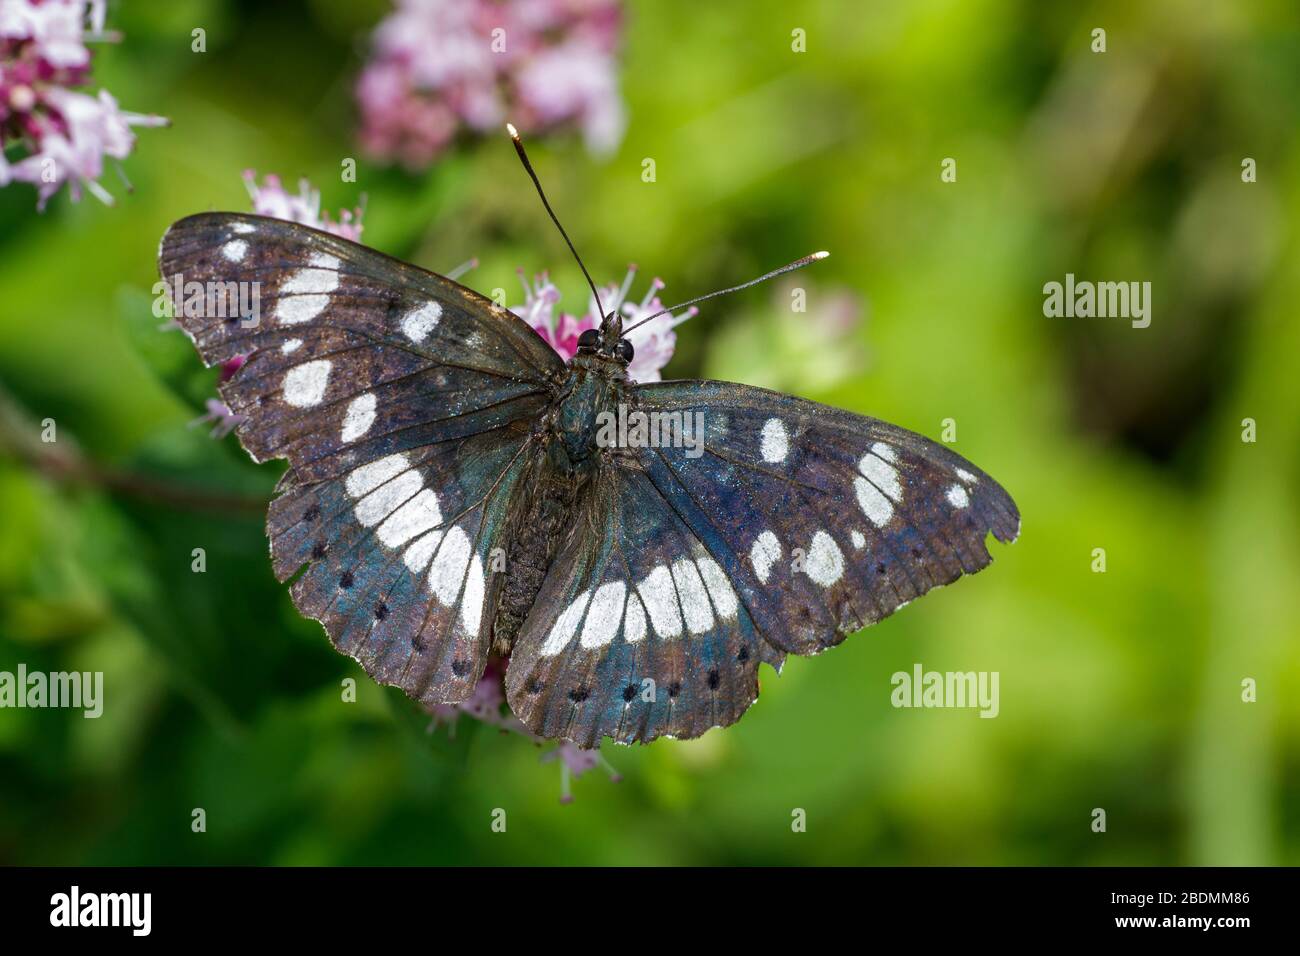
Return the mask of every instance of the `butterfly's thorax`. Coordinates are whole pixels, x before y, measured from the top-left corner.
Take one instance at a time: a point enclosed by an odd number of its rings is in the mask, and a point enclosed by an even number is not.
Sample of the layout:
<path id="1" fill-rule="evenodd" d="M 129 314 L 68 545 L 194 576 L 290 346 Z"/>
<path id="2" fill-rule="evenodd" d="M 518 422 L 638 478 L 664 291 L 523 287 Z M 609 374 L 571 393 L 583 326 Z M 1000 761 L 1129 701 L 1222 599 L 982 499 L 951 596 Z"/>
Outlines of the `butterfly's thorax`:
<path id="1" fill-rule="evenodd" d="M 506 561 L 504 588 L 494 621 L 493 651 L 508 656 L 520 627 L 537 596 L 547 572 L 564 538 L 574 528 L 574 507 L 599 467 L 602 453 L 596 441 L 601 412 L 615 412 L 625 398 L 626 366 L 616 360 L 596 355 L 580 354 L 573 359 L 566 378 L 557 390 L 554 403 L 535 430 L 533 439 L 541 444 L 546 454 L 538 456 L 524 483 L 524 492 L 511 517 L 511 544 Z"/>
<path id="2" fill-rule="evenodd" d="M 595 464 L 598 451 L 596 437 L 599 418 L 602 412 L 616 411 L 622 398 L 626 375 L 625 366 L 617 361 L 596 355 L 579 354 L 572 360 L 568 377 L 559 393 L 551 428 L 553 440 L 548 450 L 560 470 L 576 473 L 589 471 Z"/>

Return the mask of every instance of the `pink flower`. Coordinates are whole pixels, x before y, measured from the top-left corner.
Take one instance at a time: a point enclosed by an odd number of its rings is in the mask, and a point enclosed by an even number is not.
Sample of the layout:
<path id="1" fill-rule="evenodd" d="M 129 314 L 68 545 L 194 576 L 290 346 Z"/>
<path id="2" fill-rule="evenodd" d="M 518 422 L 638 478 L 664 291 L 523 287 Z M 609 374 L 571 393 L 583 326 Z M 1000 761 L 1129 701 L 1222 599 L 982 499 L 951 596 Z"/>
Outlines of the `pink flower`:
<path id="1" fill-rule="evenodd" d="M 490 661 L 470 697 L 458 704 L 435 704 L 431 710 L 433 717 L 430 730 L 442 724 L 448 725 L 450 733 L 454 735 L 455 725 L 461 716 L 467 716 L 498 729 L 530 736 L 525 726 L 505 706 L 504 669 L 494 661 Z"/>
<path id="2" fill-rule="evenodd" d="M 517 270 L 524 292 L 524 304 L 509 308 L 523 319 L 555 348 L 555 344 L 551 330 L 554 323 L 554 307 L 561 297 L 557 287 L 550 282 L 548 273 L 544 272 L 534 278 L 532 285 L 527 282 L 523 268 Z M 565 357 L 563 351 L 560 356 Z"/>
<path id="3" fill-rule="evenodd" d="M 559 760 L 561 769 L 561 803 L 567 804 L 573 801 L 571 789 L 571 777 L 576 778 L 598 766 L 602 767 L 609 775 L 612 783 L 620 782 L 622 778 L 597 749 L 584 749 L 568 741 L 561 741 L 557 747 L 542 754 L 540 760 L 544 763 Z"/>
<path id="4" fill-rule="evenodd" d="M 0 149 L 21 145 L 26 155 L 11 164 L 0 155 L 0 187 L 14 181 L 32 183 L 38 189 L 38 210 L 66 183 L 73 201 L 80 200 L 83 187 L 108 205 L 114 200 L 98 181 L 103 173 L 104 157 L 123 161 L 136 143 L 132 127 L 167 125 L 165 118 L 120 110 L 115 99 L 104 89 L 94 96 L 72 89 L 88 82 L 92 56 L 84 41 L 109 38 L 103 33 L 104 0 L 0 0 Z"/>
<path id="5" fill-rule="evenodd" d="M 245 170 L 243 178 L 256 214 L 292 221 L 331 233 L 355 242 L 359 242 L 363 227 L 362 221 L 363 209 L 360 205 L 352 210 L 342 210 L 336 223 L 327 213 L 321 214 L 321 198 L 318 190 L 313 190 L 305 178 L 300 181 L 298 194 L 290 194 L 284 189 L 278 176 L 269 174 L 264 177 L 262 186 L 257 186 L 255 170 Z"/>
<path id="6" fill-rule="evenodd" d="M 210 432 L 211 437 L 219 439 L 228 435 L 246 420 L 246 416 L 234 413 L 225 403 L 217 399 L 211 398 L 204 403 L 207 410 L 205 414 L 189 423 L 190 427 L 211 422 L 214 426 Z"/>
<path id="7" fill-rule="evenodd" d="M 621 30 L 621 10 L 617 0 L 519 0 L 510 4 L 494 0 L 398 0 L 397 9 L 378 25 L 372 39 L 373 57 L 357 80 L 356 93 L 361 113 L 360 139 L 368 151 L 381 158 L 398 160 L 412 170 L 427 166 L 464 128 L 481 133 L 501 127 L 508 113 L 522 131 L 537 131 L 574 123 L 593 152 L 609 152 L 620 142 L 625 124 L 624 108 L 618 93 L 615 58 Z"/>
<path id="8" fill-rule="evenodd" d="M 580 125 L 589 152 L 607 155 L 616 148 L 622 137 L 626 121 L 618 92 L 613 55 L 586 41 L 574 39 L 541 52 L 521 66 L 518 75 L 518 95 L 524 121 L 541 128 L 555 126 L 572 118 Z"/>
<path id="9" fill-rule="evenodd" d="M 544 272 L 529 286 L 520 270 L 525 299 L 523 303 L 509 308 L 526 321 L 567 362 L 576 354 L 578 337 L 585 330 L 600 327 L 600 313 L 594 298 L 589 297 L 586 311 L 580 318 L 564 312 L 555 317 L 555 308 L 561 295 Z M 627 337 L 634 347 L 634 357 L 628 368 L 629 379 L 638 382 L 652 382 L 661 380 L 661 371 L 672 357 L 676 341 L 674 327 L 697 313 L 697 309 L 692 307 L 678 315 L 667 313 L 631 331 Z M 653 278 L 649 290 L 640 301 L 628 302 L 627 298 L 637 271 L 635 266 L 630 266 L 621 285 L 612 284 L 599 289 L 601 303 L 607 311 L 620 311 L 626 328 L 664 307 L 657 294 L 665 287 L 661 279 Z"/>
<path id="10" fill-rule="evenodd" d="M 230 380 L 238 370 L 247 360 L 249 354 L 237 354 L 222 364 L 220 375 L 220 381 L 223 383 Z"/>
<path id="11" fill-rule="evenodd" d="M 431 708 L 432 720 L 428 728 L 430 733 L 443 724 L 448 726 L 450 734 L 454 736 L 456 725 L 460 718 L 467 716 L 502 731 L 521 735 L 541 744 L 544 740 L 534 735 L 509 711 L 504 690 L 505 664 L 492 660 L 487 665 L 483 675 L 468 699 L 458 704 L 438 704 Z M 622 778 L 597 749 L 585 749 L 565 740 L 545 752 L 539 757 L 542 764 L 559 760 L 561 772 L 561 803 L 572 803 L 571 779 L 576 778 L 597 766 L 604 768 L 613 782 L 619 782 Z"/>
<path id="12" fill-rule="evenodd" d="M 85 37 L 84 24 L 92 25 L 92 39 L 102 35 L 106 12 L 104 0 L 44 0 L 4 0 L 0 5 L 0 39 L 21 42 L 30 40 L 41 58 L 53 69 L 89 68 L 90 54 L 82 42 Z"/>

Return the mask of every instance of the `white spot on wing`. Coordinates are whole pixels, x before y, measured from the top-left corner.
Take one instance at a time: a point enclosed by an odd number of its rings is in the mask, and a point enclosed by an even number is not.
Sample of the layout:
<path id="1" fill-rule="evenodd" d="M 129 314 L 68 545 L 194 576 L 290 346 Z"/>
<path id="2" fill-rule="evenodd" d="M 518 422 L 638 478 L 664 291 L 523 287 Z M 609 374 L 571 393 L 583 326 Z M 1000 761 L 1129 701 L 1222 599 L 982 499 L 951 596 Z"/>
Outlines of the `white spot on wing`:
<path id="1" fill-rule="evenodd" d="M 641 601 L 634 590 L 628 594 L 623 636 L 625 643 L 639 643 L 646 635 L 646 617 Z"/>
<path id="2" fill-rule="evenodd" d="M 284 354 L 289 354 L 297 350 L 303 344 L 301 339 L 294 338 L 285 341 L 281 346 L 280 351 Z"/>
<path id="3" fill-rule="evenodd" d="M 442 315 L 442 309 L 438 303 L 431 301 L 419 306 L 407 313 L 401 320 L 400 327 L 403 334 L 417 344 L 422 342 L 436 326 Z"/>
<path id="4" fill-rule="evenodd" d="M 405 504 L 413 500 L 422 487 L 422 477 L 416 470 L 409 470 L 394 479 L 381 485 L 360 500 L 356 505 L 354 511 L 358 522 L 366 527 L 372 527 L 385 519 Z"/>
<path id="5" fill-rule="evenodd" d="M 788 453 L 788 435 L 784 423 L 779 419 L 774 417 L 767 420 L 764 424 L 761 431 L 761 454 L 765 462 L 776 463 L 783 461 Z"/>
<path id="6" fill-rule="evenodd" d="M 380 485 L 407 470 L 409 466 L 406 456 L 400 452 L 368 463 L 353 470 L 346 479 L 345 486 L 349 495 L 354 498 L 362 497 Z"/>
<path id="7" fill-rule="evenodd" d="M 341 431 L 341 441 L 350 442 L 363 435 L 369 430 L 376 417 L 376 397 L 374 393 L 368 392 L 353 399 L 350 403 L 346 411 Z"/>
<path id="8" fill-rule="evenodd" d="M 446 534 L 441 547 L 433 561 L 429 574 L 430 589 L 444 606 L 451 606 L 460 594 L 471 554 L 471 542 L 465 531 L 459 527 L 452 527 Z"/>
<path id="9" fill-rule="evenodd" d="M 311 407 L 320 403 L 325 393 L 332 365 L 329 360 L 316 360 L 291 368 L 285 375 L 282 387 L 282 395 L 285 402 L 296 407 Z"/>
<path id="10" fill-rule="evenodd" d="M 772 531 L 766 529 L 756 539 L 750 549 L 750 558 L 756 574 L 761 583 L 766 583 L 772 567 L 780 557 L 782 552 L 780 542 Z"/>
<path id="11" fill-rule="evenodd" d="M 320 295 L 299 295 L 278 300 L 276 304 L 275 317 L 281 324 L 289 325 L 303 323 L 311 320 L 324 310 L 329 303 L 330 295 L 318 294 Z"/>
<path id="12" fill-rule="evenodd" d="M 869 520 L 878 527 L 885 527 L 893 517 L 893 506 L 885 496 L 872 484 L 862 477 L 858 477 L 853 481 L 859 505 Z"/>
<path id="13" fill-rule="evenodd" d="M 539 652 L 540 656 L 546 657 L 555 656 L 565 649 L 573 637 L 592 594 L 588 590 L 582 592 L 558 617 Z"/>
<path id="14" fill-rule="evenodd" d="M 320 268 L 337 271 L 340 266 L 340 260 L 336 257 L 332 255 L 318 252 L 313 254 L 309 260 L 310 265 Z"/>
<path id="15" fill-rule="evenodd" d="M 375 533 L 383 544 L 391 548 L 397 548 L 441 524 L 442 518 L 436 493 L 427 488 L 420 491 L 389 514 Z M 417 475 L 412 471 L 372 494 L 377 495 L 389 488 L 402 484 L 408 475 Z M 370 496 L 357 506 L 359 520 L 362 506 L 369 501 Z"/>
<path id="16" fill-rule="evenodd" d="M 805 573 L 816 583 L 824 587 L 830 587 L 842 577 L 844 569 L 844 562 L 842 552 L 832 537 L 824 531 L 819 530 L 813 536 L 804 566 Z"/>
<path id="17" fill-rule="evenodd" d="M 475 553 L 471 560 L 461 600 L 461 620 L 468 634 L 477 638 L 480 627 L 484 603 L 485 585 L 483 565 L 479 555 Z"/>
<path id="18" fill-rule="evenodd" d="M 331 268 L 321 268 L 307 267 L 291 273 L 278 289 L 279 295 L 321 295 L 333 292 L 338 286 L 338 273 Z M 338 261 L 326 256 L 336 265 Z"/>
<path id="19" fill-rule="evenodd" d="M 977 477 L 965 469 L 957 468 L 956 473 L 961 480 L 969 484 L 973 484 L 977 482 Z"/>
<path id="20" fill-rule="evenodd" d="M 662 638 L 671 638 L 679 636 L 682 632 L 683 627 L 671 574 L 667 567 L 661 564 L 655 567 L 640 584 L 637 589 L 648 613 L 656 634 Z"/>
<path id="21" fill-rule="evenodd" d="M 592 598 L 583 627 L 579 643 L 584 649 L 593 650 L 603 647 L 612 641 L 619 628 L 623 615 L 626 587 L 623 581 L 613 581 L 605 584 L 598 588 Z"/>
<path id="22" fill-rule="evenodd" d="M 902 495 L 901 481 L 898 471 L 888 462 L 874 452 L 863 456 L 858 465 L 859 471 L 887 496 L 896 502 L 901 501 Z"/>
<path id="23" fill-rule="evenodd" d="M 855 529 L 851 531 L 851 538 L 854 548 L 860 550 L 865 546 L 865 536 L 859 531 Z"/>
<path id="24" fill-rule="evenodd" d="M 870 451 L 875 455 L 892 464 L 897 461 L 896 450 L 891 446 L 882 442 L 877 442 L 872 445 Z"/>
<path id="25" fill-rule="evenodd" d="M 959 509 L 967 507 L 970 503 L 969 496 L 965 488 L 955 484 L 949 487 L 946 497 L 950 504 L 954 507 Z"/>
<path id="26" fill-rule="evenodd" d="M 702 580 L 693 560 L 686 558 L 680 558 L 672 565 L 671 574 L 676 587 L 687 629 L 692 633 L 706 633 L 713 625 L 714 619 L 709 599 Z"/>
<path id="27" fill-rule="evenodd" d="M 222 255 L 228 260 L 234 262 L 241 262 L 247 253 L 248 243 L 243 240 L 233 240 L 224 244 L 221 249 Z"/>
<path id="28" fill-rule="evenodd" d="M 243 222 L 236 222 L 231 224 L 231 232 L 240 235 L 246 235 L 254 232 L 255 228 L 252 224 Z"/>
<path id="29" fill-rule="evenodd" d="M 738 609 L 738 599 L 723 570 L 712 557 L 705 555 L 697 559 L 696 563 L 718 615 L 725 620 L 735 619 Z"/>
<path id="30" fill-rule="evenodd" d="M 329 304 L 330 294 L 338 288 L 339 274 L 334 270 L 339 261 L 333 256 L 318 254 L 310 261 L 319 265 L 330 265 L 330 268 L 308 267 L 291 273 L 278 289 L 275 315 L 280 324 L 297 324 L 309 321 L 317 316 Z"/>
<path id="31" fill-rule="evenodd" d="M 435 552 L 443 534 L 442 530 L 433 530 L 421 537 L 408 547 L 403 555 L 403 560 L 410 571 L 417 574 L 422 573 L 428 565 Z"/>

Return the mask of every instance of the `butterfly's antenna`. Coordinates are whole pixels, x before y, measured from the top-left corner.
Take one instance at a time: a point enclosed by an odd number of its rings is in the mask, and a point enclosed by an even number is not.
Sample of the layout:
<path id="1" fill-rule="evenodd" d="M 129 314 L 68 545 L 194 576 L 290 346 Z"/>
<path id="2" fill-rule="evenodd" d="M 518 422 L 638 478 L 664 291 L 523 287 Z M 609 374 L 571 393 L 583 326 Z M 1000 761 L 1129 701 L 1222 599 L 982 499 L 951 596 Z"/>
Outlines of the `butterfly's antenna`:
<path id="1" fill-rule="evenodd" d="M 796 270 L 811 263 L 829 257 L 829 252 L 820 251 L 804 257 L 742 284 L 700 296 L 661 310 L 634 323 L 623 330 L 624 335 L 651 320 L 665 314 L 671 313 L 699 302 L 748 288 L 780 275 Z"/>
<path id="2" fill-rule="evenodd" d="M 597 288 L 570 239 L 548 201 L 538 177 L 529 160 L 519 135 L 514 126 L 508 123 L 506 127 L 522 164 L 532 180 L 546 210 L 571 251 L 590 287 L 603 321 L 605 315 Z"/>

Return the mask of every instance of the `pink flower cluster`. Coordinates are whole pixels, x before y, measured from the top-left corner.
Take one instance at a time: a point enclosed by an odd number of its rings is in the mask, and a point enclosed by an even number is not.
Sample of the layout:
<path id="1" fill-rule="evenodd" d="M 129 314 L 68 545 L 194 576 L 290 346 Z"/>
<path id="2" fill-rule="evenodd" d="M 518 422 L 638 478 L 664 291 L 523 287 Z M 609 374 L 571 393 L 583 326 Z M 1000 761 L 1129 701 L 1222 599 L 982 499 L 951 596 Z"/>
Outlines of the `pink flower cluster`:
<path id="1" fill-rule="evenodd" d="M 300 180 L 298 194 L 291 194 L 284 189 L 278 176 L 269 174 L 264 177 L 262 185 L 258 186 L 255 170 L 245 170 L 243 178 L 256 214 L 295 222 L 330 233 L 355 242 L 361 242 L 363 209 L 359 206 L 353 210 L 341 210 L 337 223 L 326 213 L 322 214 L 320 191 L 312 189 L 306 178 Z"/>
<path id="2" fill-rule="evenodd" d="M 361 114 L 361 141 L 367 150 L 380 158 L 398 160 L 411 169 L 422 169 L 446 148 L 463 126 L 480 133 L 499 130 L 508 117 L 523 132 L 535 132 L 570 123 L 580 128 L 589 149 L 600 154 L 614 149 L 622 138 L 626 120 L 618 89 L 615 58 L 621 31 L 622 12 L 618 0 L 397 0 L 397 9 L 377 27 L 373 37 L 373 55 L 355 86 Z"/>
<path id="3" fill-rule="evenodd" d="M 0 0 L 0 186 L 25 181 L 37 187 L 40 210 L 65 182 L 74 201 L 80 199 L 83 187 L 108 205 L 114 200 L 99 182 L 106 157 L 120 161 L 130 154 L 136 140 L 131 127 L 167 125 L 166 118 L 121 111 L 112 95 L 102 89 L 96 97 L 72 88 L 86 85 L 90 79 L 91 53 L 86 43 L 110 38 L 104 32 L 105 0 Z M 20 146 L 26 154 L 10 165 L 3 152 L 11 146 Z"/>
<path id="4" fill-rule="evenodd" d="M 531 738 L 540 744 L 545 741 L 534 736 L 508 709 L 504 689 L 504 669 L 494 661 L 489 661 L 482 677 L 469 698 L 460 704 L 450 705 L 434 705 L 430 731 L 445 723 L 453 735 L 456 723 L 461 716 L 468 716 L 504 732 L 517 733 Z M 561 768 L 561 803 L 572 803 L 571 780 L 599 766 L 607 772 L 613 782 L 619 782 L 621 777 L 597 749 L 584 749 L 568 741 L 561 741 L 557 746 L 544 752 L 539 760 L 544 763 L 558 760 Z"/>
<path id="5" fill-rule="evenodd" d="M 524 291 L 524 303 L 509 308 L 540 334 L 566 362 L 576 355 L 578 338 L 583 331 L 600 327 L 600 311 L 594 298 L 589 297 L 585 313 L 580 317 L 564 312 L 554 315 L 561 294 L 544 272 L 535 278 L 530 286 L 521 269 L 520 276 Z M 661 371 L 673 355 L 676 341 L 674 327 L 698 313 L 698 309 L 692 307 L 677 315 L 667 313 L 631 331 L 627 336 L 634 349 L 634 356 L 628 368 L 629 378 L 637 383 L 661 381 Z M 653 279 L 648 291 L 640 301 L 627 301 L 637 270 L 632 264 L 621 284 L 611 284 L 600 289 L 600 302 L 607 311 L 620 310 L 625 328 L 665 307 L 658 296 L 665 284 L 658 278 Z"/>

